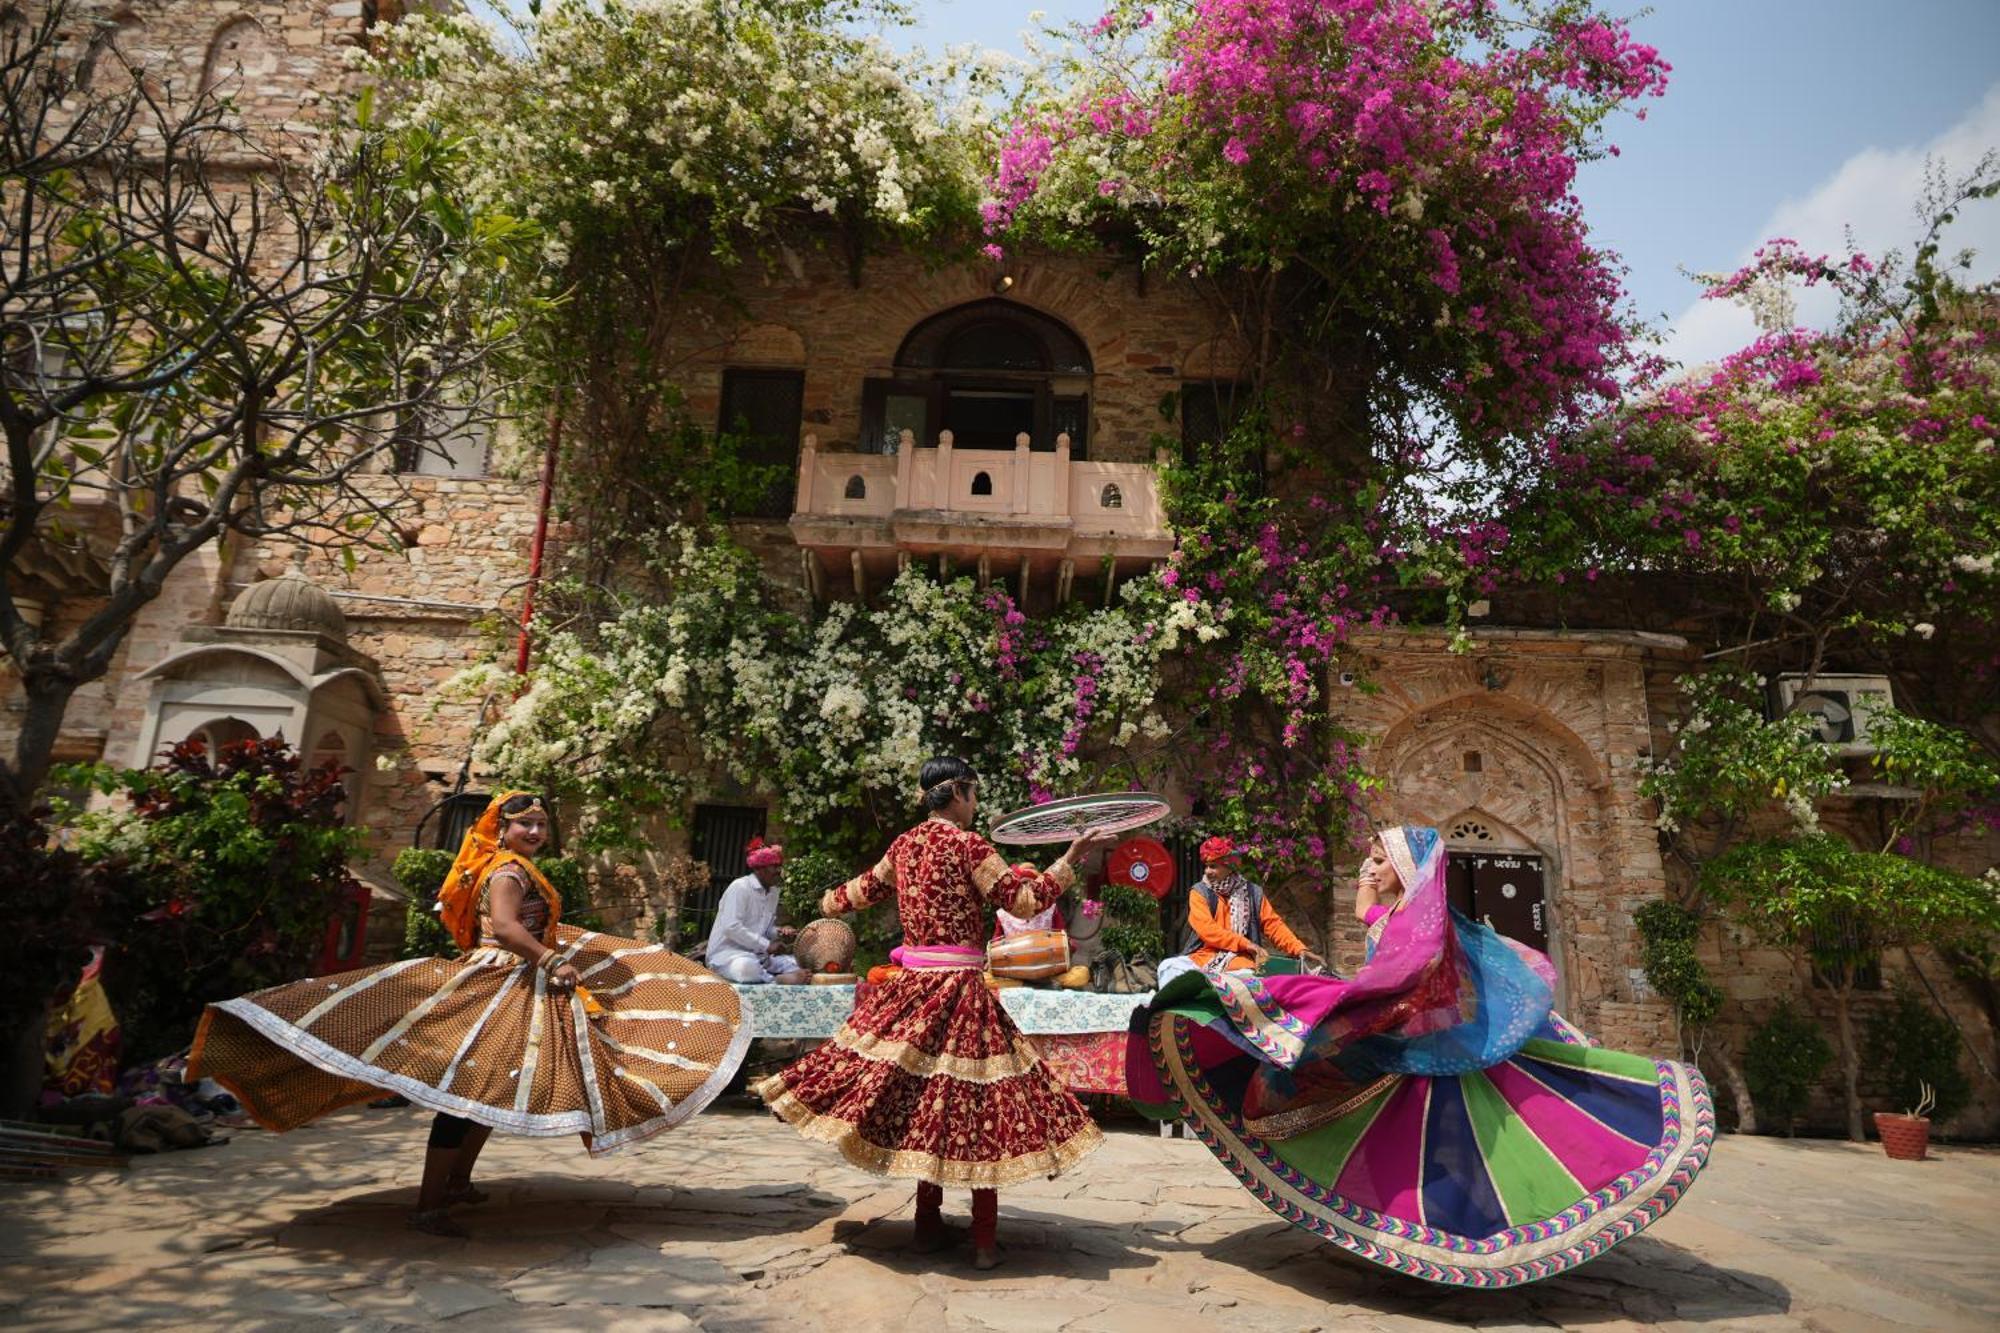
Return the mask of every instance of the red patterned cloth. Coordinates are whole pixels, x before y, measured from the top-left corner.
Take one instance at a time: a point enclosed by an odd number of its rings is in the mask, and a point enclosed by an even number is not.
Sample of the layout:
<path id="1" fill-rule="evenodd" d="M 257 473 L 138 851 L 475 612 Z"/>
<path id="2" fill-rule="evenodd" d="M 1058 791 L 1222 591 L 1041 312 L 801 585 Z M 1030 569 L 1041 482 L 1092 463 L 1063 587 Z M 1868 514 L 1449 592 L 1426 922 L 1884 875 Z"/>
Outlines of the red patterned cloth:
<path id="1" fill-rule="evenodd" d="M 977 968 L 910 968 L 869 989 L 834 1039 L 755 1088 L 774 1111 L 808 1137 L 835 1145 L 850 1162 L 870 1171 L 957 1187 L 990 1188 L 1060 1172 L 1102 1143 L 1100 1130 L 1011 1020 Z M 827 916 L 855 911 L 895 893 L 907 947 L 982 947 L 987 912 L 999 907 L 1025 917 L 1047 908 L 1075 881 L 1064 861 L 1045 873 L 1021 873 L 1010 866 L 982 837 L 935 818 L 898 837 L 877 866 L 825 895 L 820 908 Z"/>
<path id="2" fill-rule="evenodd" d="M 1125 1096 L 1128 1091 L 1125 1072 L 1129 1036 L 1125 1031 L 1060 1034 L 1038 1034 L 1030 1037 L 1048 1068 L 1073 1093 L 1098 1093 Z"/>

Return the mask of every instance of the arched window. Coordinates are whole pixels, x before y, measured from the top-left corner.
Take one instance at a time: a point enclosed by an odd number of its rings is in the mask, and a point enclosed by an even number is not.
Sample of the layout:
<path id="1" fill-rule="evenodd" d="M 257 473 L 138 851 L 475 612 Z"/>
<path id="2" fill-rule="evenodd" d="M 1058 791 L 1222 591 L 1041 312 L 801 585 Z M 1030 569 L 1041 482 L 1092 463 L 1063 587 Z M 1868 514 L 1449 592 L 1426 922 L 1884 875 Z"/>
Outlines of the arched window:
<path id="1" fill-rule="evenodd" d="M 975 474 L 971 482 L 970 493 L 976 496 L 989 496 L 993 494 L 993 485 L 990 473 L 981 471 Z"/>
<path id="2" fill-rule="evenodd" d="M 1102 489 L 1100 496 L 1100 506 L 1104 509 L 1122 509 L 1122 494 L 1119 487 L 1114 483 L 1107 483 Z"/>
<path id="3" fill-rule="evenodd" d="M 844 491 L 844 498 L 850 500 L 864 500 L 867 494 L 865 479 L 860 474 L 850 475 L 845 484 Z"/>
<path id="4" fill-rule="evenodd" d="M 955 307 L 927 318 L 910 330 L 896 356 L 894 377 L 867 381 L 864 389 L 862 449 L 893 453 L 900 430 L 911 430 L 919 446 L 934 446 L 941 431 L 953 431 L 955 448 L 1010 449 L 1025 432 L 1034 451 L 1053 451 L 1058 433 L 1070 434 L 1072 458 L 1083 458 L 1087 451 L 1092 360 L 1086 344 L 1071 328 L 1049 315 L 1005 299 L 987 299 Z"/>
<path id="5" fill-rule="evenodd" d="M 201 743 L 211 760 L 224 748 L 230 745 L 257 740 L 261 737 L 255 727 L 239 718 L 226 717 L 209 720 L 189 733 L 187 740 Z"/>

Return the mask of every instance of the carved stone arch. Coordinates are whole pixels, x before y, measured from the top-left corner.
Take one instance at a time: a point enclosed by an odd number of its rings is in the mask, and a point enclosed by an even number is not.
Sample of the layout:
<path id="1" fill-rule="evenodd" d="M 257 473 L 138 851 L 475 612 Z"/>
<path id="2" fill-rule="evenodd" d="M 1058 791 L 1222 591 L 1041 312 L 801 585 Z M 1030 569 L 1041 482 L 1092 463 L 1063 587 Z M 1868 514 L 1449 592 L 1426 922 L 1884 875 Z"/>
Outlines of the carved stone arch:
<path id="1" fill-rule="evenodd" d="M 1590 1013 L 1590 1002 L 1611 988 L 1611 979 L 1576 960 L 1577 923 L 1601 915 L 1607 884 L 1576 881 L 1570 867 L 1583 866 L 1594 877 L 1605 862 L 1598 832 L 1603 825 L 1601 768 L 1576 734 L 1543 710 L 1505 705 L 1491 693 L 1482 698 L 1450 699 L 1402 719 L 1379 742 L 1375 769 L 1383 778 L 1387 821 L 1427 824 L 1440 829 L 1453 851 L 1475 851 L 1464 838 L 1452 838 L 1454 824 L 1478 822 L 1494 841 L 1493 851 L 1530 854 L 1542 858 L 1550 953 L 1564 984 L 1558 1002 Z"/>
<path id="2" fill-rule="evenodd" d="M 1483 690 L 1438 698 L 1404 714 L 1385 730 L 1375 748 L 1378 754 L 1387 755 L 1403 745 L 1412 730 L 1439 731 L 1464 720 L 1504 739 L 1526 733 L 1547 739 L 1543 749 L 1565 761 L 1583 786 L 1592 789 L 1603 786 L 1608 778 L 1595 750 L 1558 716 L 1532 702 L 1495 691 Z"/>
<path id="3" fill-rule="evenodd" d="M 786 325 L 768 322 L 748 326 L 736 332 L 730 342 L 728 358 L 731 365 L 799 367 L 807 365 L 807 347 L 804 337 L 796 330 Z"/>
<path id="4" fill-rule="evenodd" d="M 1182 359 L 1179 372 L 1182 379 L 1233 381 L 1247 379 L 1249 372 L 1249 360 L 1246 350 L 1233 338 L 1227 334 L 1216 336 L 1191 348 Z"/>
<path id="5" fill-rule="evenodd" d="M 218 25 L 207 46 L 204 56 L 199 85 L 204 93 L 222 83 L 229 94 L 239 94 L 252 86 L 255 78 L 275 74 L 278 68 L 277 51 L 270 43 L 262 23 L 252 14 L 245 12 L 228 17 Z"/>
<path id="6" fill-rule="evenodd" d="M 1472 806 L 1441 821 L 1438 826 L 1449 848 L 1455 850 L 1536 851 L 1532 841 L 1505 821 L 1476 806 Z"/>
<path id="7" fill-rule="evenodd" d="M 142 56 L 146 20 L 129 7 L 120 7 L 99 24 L 87 40 L 78 65 L 76 87 L 99 98 L 114 95 L 132 88 L 134 70 L 143 78 L 146 73 Z"/>

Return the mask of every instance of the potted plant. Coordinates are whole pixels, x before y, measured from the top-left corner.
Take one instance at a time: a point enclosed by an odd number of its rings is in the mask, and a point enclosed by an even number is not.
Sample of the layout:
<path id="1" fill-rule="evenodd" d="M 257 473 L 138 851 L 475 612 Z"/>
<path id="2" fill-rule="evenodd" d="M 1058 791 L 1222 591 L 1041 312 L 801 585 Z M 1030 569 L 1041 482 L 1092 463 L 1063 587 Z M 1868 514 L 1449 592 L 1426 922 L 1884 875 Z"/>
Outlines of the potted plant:
<path id="1" fill-rule="evenodd" d="M 1930 1126 L 1929 1113 L 1936 1101 L 1934 1090 L 1929 1082 L 1920 1084 L 1921 1094 L 1914 1108 L 1903 1114 L 1876 1112 L 1873 1119 L 1887 1156 L 1893 1159 L 1918 1161 L 1926 1158 Z"/>

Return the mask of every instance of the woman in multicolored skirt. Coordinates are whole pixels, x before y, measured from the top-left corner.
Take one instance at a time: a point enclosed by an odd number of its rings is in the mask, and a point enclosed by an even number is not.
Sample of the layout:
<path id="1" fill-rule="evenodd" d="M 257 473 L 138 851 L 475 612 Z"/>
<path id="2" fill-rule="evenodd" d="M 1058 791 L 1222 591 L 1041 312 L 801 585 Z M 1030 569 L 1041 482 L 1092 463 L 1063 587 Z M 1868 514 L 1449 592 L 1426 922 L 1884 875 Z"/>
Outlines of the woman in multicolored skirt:
<path id="1" fill-rule="evenodd" d="M 1352 979 L 1189 972 L 1161 987 L 1127 1057 L 1132 1098 L 1159 1116 L 1184 1118 L 1240 1182 L 1277 1215 L 1362 1258 L 1436 1283 L 1506 1287 L 1547 1277 L 1595 1257 L 1667 1212 L 1705 1163 L 1713 1136 L 1712 1106 L 1700 1073 L 1680 1063 L 1599 1049 L 1551 1010 L 1558 977 L 1547 957 L 1460 915 L 1445 902 L 1445 845 L 1432 827 L 1400 827 L 1383 832 L 1362 871 L 1356 907 L 1368 927 L 1368 960 Z"/>
<path id="2" fill-rule="evenodd" d="M 775 1113 L 807 1136 L 836 1146 L 850 1162 L 868 1171 L 918 1180 L 915 1246 L 921 1251 L 940 1249 L 950 1240 L 941 1215 L 943 1186 L 972 1188 L 975 1266 L 997 1266 L 997 1187 L 1063 1171 L 1101 1143 L 1103 1137 L 1081 1103 L 1064 1089 L 1006 1013 L 982 977 L 989 914 L 997 908 L 1028 918 L 1050 907 L 1075 881 L 1078 863 L 1116 840 L 1110 833 L 1080 836 L 1047 872 L 1019 872 L 969 827 L 977 807 L 977 776 L 963 759 L 937 758 L 924 764 L 920 778 L 929 819 L 898 837 L 875 867 L 825 895 L 820 910 L 830 916 L 853 912 L 895 894 L 905 942 L 891 956 L 903 970 L 869 992 L 830 1042 L 755 1087 Z"/>
<path id="3" fill-rule="evenodd" d="M 212 1077 L 232 1092 L 256 1122 L 273 1131 L 291 1130 L 333 1110 L 392 1091 L 435 1111 L 413 1227 L 438 1234 L 464 1235 L 446 1214 L 448 1204 L 483 1200 L 470 1175 L 492 1129 L 539 1137 L 579 1133 L 592 1156 L 612 1152 L 686 1121 L 721 1093 L 741 1062 L 753 1035 L 729 983 L 663 948 L 560 924 L 560 897 L 530 859 L 549 837 L 549 817 L 539 797 L 503 792 L 467 835 L 438 900 L 442 920 L 463 952 L 455 959 L 425 957 L 284 985 L 208 1007 L 189 1061 L 189 1078 Z"/>

